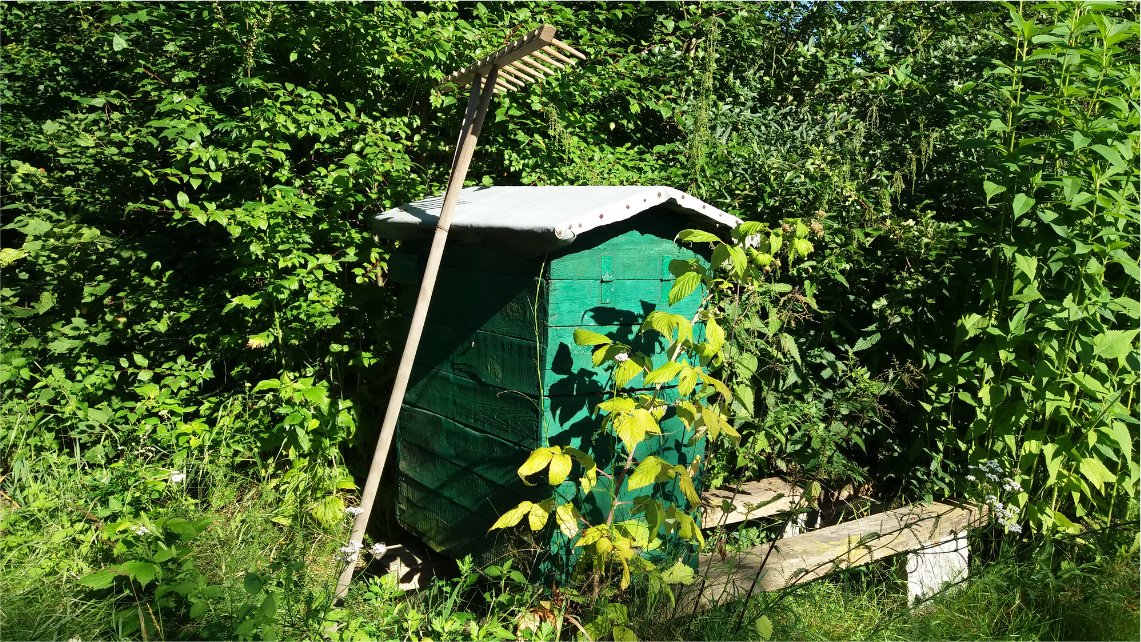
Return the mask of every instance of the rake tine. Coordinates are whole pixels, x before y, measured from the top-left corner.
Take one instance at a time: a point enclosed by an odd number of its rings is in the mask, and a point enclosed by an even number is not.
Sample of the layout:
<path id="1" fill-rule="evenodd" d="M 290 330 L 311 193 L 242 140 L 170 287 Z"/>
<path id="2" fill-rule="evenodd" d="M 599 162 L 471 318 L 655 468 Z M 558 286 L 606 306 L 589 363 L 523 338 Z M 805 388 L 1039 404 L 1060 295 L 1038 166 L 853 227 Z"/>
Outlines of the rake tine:
<path id="1" fill-rule="evenodd" d="M 523 65 L 518 61 L 510 63 L 506 68 L 520 73 L 536 81 L 541 81 L 544 77 L 538 73 L 528 69 L 525 65 Z"/>
<path id="2" fill-rule="evenodd" d="M 552 39 L 552 43 L 558 47 L 578 58 L 582 60 L 586 60 L 586 56 L 569 45 L 557 39 Z"/>
<path id="3" fill-rule="evenodd" d="M 536 69 L 542 73 L 548 75 L 553 75 L 558 73 L 541 65 L 530 56 L 526 56 L 517 62 L 525 63 Z"/>
<path id="4" fill-rule="evenodd" d="M 560 70 L 564 70 L 566 66 L 559 62 L 543 54 L 541 49 L 530 55 L 541 60 L 547 63 Z"/>
<path id="5" fill-rule="evenodd" d="M 557 48 L 551 45 L 547 45 L 540 50 L 545 52 L 569 65 L 573 65 L 577 62 L 575 60 L 567 57 L 558 51 Z"/>
<path id="6" fill-rule="evenodd" d="M 509 67 L 505 67 L 500 69 L 501 76 L 507 79 L 521 88 L 528 83 L 531 82 L 529 78 Z"/>

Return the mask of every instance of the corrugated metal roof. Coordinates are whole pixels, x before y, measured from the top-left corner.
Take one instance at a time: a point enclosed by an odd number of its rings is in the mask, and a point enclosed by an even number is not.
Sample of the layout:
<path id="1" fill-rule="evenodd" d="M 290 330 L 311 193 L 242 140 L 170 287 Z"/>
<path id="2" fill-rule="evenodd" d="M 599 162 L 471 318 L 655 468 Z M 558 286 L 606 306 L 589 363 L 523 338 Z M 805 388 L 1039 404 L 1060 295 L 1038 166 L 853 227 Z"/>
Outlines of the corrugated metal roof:
<path id="1" fill-rule="evenodd" d="M 736 226 L 741 220 L 684 192 L 666 186 L 495 186 L 466 188 L 461 191 L 450 229 L 451 234 L 477 239 L 499 236 L 510 236 L 541 253 L 572 243 L 579 234 L 627 219 L 658 205 L 692 218 L 697 226 L 705 228 Z M 374 231 L 384 238 L 405 239 L 429 236 L 436 226 L 443 200 L 442 195 L 424 199 L 386 211 L 374 218 Z"/>

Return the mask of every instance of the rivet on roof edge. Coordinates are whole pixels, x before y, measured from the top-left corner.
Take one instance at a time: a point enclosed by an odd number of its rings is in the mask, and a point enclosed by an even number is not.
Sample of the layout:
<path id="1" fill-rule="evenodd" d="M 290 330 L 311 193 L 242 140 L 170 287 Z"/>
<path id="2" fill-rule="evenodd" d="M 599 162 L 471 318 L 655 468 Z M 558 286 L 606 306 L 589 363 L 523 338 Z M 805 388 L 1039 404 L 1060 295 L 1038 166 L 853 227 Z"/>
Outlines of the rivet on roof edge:
<path id="1" fill-rule="evenodd" d="M 602 219 L 604 215 L 602 214 L 600 214 L 599 217 L 599 219 Z"/>
<path id="2" fill-rule="evenodd" d="M 626 207 L 626 209 L 630 209 L 630 205 L 627 204 Z"/>

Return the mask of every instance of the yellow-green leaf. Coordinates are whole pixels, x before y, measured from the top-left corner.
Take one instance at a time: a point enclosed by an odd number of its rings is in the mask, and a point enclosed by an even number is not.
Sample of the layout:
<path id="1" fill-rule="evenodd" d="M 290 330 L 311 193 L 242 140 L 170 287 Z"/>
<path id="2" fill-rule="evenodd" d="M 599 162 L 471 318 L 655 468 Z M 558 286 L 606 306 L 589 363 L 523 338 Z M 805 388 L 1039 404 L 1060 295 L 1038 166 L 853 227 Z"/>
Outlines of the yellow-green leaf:
<path id="1" fill-rule="evenodd" d="M 533 451 L 526 461 L 518 468 L 518 474 L 525 484 L 530 485 L 535 485 L 527 481 L 526 477 L 541 470 L 549 464 L 554 454 L 550 448 L 540 448 Z"/>
<path id="2" fill-rule="evenodd" d="M 553 500 L 545 500 L 547 501 L 532 505 L 528 513 L 528 519 L 529 525 L 532 531 L 539 531 L 545 526 L 553 506 Z"/>
<path id="3" fill-rule="evenodd" d="M 668 383 L 680 373 L 685 365 L 676 361 L 668 361 L 645 376 L 644 383 L 648 386 Z"/>
<path id="4" fill-rule="evenodd" d="M 602 345 L 612 343 L 612 340 L 604 335 L 580 328 L 574 330 L 574 340 L 577 345 Z"/>
<path id="5" fill-rule="evenodd" d="M 553 454 L 550 460 L 549 469 L 549 485 L 556 486 L 564 482 L 571 471 L 573 460 L 571 456 L 564 454 Z"/>
<path id="6" fill-rule="evenodd" d="M 632 359 L 621 362 L 615 370 L 615 377 L 616 385 L 620 388 L 625 386 L 632 379 L 642 372 L 643 368 Z"/>
<path id="7" fill-rule="evenodd" d="M 533 502 L 524 500 L 514 508 L 501 515 L 489 530 L 512 527 L 518 524 L 531 510 L 534 505 Z"/>
<path id="8" fill-rule="evenodd" d="M 572 504 L 564 504 L 556 507 L 555 512 L 556 523 L 563 534 L 569 539 L 573 539 L 579 531 L 578 522 L 579 514 Z"/>
<path id="9" fill-rule="evenodd" d="M 632 491 L 655 483 L 659 472 L 666 462 L 655 456 L 648 456 L 640 462 L 634 472 L 628 477 L 627 482 L 628 489 Z"/>

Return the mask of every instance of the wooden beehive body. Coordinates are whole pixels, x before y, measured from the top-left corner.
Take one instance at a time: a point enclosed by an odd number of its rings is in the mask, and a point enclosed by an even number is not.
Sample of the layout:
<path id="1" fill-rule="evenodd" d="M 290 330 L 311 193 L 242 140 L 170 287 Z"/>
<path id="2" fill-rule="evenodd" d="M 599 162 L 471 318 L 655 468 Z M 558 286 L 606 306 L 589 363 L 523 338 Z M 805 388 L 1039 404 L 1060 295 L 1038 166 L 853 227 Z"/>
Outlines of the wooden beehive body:
<path id="1" fill-rule="evenodd" d="M 520 255 L 510 243 L 498 244 L 494 235 L 481 237 L 481 243 L 447 245 L 397 430 L 398 484 L 397 515 L 400 525 L 440 552 L 488 561 L 503 551 L 501 531 L 487 532 L 498 516 L 524 499 L 537 500 L 550 496 L 545 472 L 534 476 L 535 487 L 525 486 L 515 472 L 534 448 L 551 445 L 572 446 L 589 452 L 602 467 L 612 462 L 616 440 L 603 433 L 595 407 L 615 389 L 611 370 L 594 367 L 591 347 L 574 345 L 574 329 L 583 328 L 607 335 L 653 357 L 655 364 L 665 362 L 667 341 L 654 331 L 639 335 L 640 324 L 651 310 L 666 310 L 692 319 L 701 299 L 700 291 L 670 307 L 667 298 L 674 279 L 668 268 L 671 260 L 706 259 L 673 241 L 678 231 L 692 226 L 692 221 L 659 205 L 630 218 L 577 236 L 574 243 L 538 256 Z M 662 437 L 651 436 L 636 451 L 637 459 L 653 453 L 672 463 L 689 463 L 704 450 L 670 409 L 662 422 Z M 428 248 L 428 240 L 407 240 L 392 260 L 392 279 L 402 285 L 401 304 L 406 323 L 412 312 Z M 610 483 L 604 478 L 586 501 L 590 523 L 601 523 L 610 504 Z M 620 502 L 650 492 L 667 504 L 689 507 L 675 483 L 654 485 L 618 497 Z M 569 554 L 552 521 L 538 539 L 541 547 L 556 554 Z M 578 465 L 557 492 L 565 498 L 577 494 Z M 666 387 L 660 394 L 665 402 L 676 398 L 676 389 Z M 644 388 L 641 375 L 627 384 L 627 390 Z"/>

